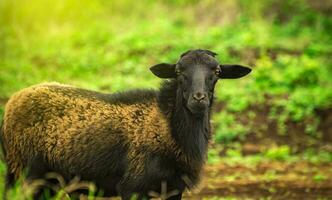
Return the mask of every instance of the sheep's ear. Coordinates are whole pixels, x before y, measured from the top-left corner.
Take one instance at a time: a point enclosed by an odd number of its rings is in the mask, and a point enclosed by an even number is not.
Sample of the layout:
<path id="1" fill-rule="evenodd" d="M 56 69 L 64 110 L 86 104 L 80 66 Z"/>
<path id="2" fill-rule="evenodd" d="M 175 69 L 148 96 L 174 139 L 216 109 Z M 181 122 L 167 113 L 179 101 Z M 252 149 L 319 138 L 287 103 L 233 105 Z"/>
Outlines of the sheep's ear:
<path id="1" fill-rule="evenodd" d="M 151 67 L 150 69 L 154 75 L 155 75 L 160 78 L 174 78 L 176 77 L 175 68 L 176 65 L 174 64 L 160 63 L 162 64 L 158 64 Z"/>
<path id="2" fill-rule="evenodd" d="M 251 69 L 250 68 L 239 65 L 231 65 L 225 64 L 227 65 L 220 65 L 221 71 L 219 77 L 219 78 L 226 79 L 233 79 L 240 78 L 250 73 L 251 71 Z"/>

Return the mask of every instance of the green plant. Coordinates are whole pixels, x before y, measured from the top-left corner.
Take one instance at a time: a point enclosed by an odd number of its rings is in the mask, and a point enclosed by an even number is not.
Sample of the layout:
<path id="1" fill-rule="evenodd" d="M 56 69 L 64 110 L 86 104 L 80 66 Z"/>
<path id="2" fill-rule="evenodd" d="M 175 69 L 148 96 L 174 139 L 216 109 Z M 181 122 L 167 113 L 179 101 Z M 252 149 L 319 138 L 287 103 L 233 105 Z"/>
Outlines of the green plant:
<path id="1" fill-rule="evenodd" d="M 228 143 L 232 141 L 236 138 L 243 138 L 246 133 L 247 133 L 247 129 L 240 123 L 236 121 L 235 115 L 227 112 L 223 111 L 214 116 L 214 120 L 217 124 L 217 127 L 215 131 L 215 141 L 218 142 Z"/>
<path id="2" fill-rule="evenodd" d="M 270 159 L 273 160 L 279 160 L 283 161 L 290 160 L 290 155 L 291 151 L 289 147 L 290 146 L 283 145 L 278 147 L 273 147 L 269 149 L 265 152 L 265 156 Z"/>
<path id="3" fill-rule="evenodd" d="M 317 182 L 321 182 L 327 179 L 327 176 L 323 174 L 316 174 L 313 178 L 313 180 Z"/>

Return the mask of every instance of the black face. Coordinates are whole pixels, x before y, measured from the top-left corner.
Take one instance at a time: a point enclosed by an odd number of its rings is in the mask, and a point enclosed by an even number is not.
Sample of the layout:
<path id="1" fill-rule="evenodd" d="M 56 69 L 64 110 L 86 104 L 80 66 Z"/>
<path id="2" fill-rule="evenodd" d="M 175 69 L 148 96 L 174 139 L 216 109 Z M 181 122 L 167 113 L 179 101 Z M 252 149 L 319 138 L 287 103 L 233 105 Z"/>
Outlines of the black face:
<path id="1" fill-rule="evenodd" d="M 176 74 L 176 78 L 178 81 L 178 89 L 182 96 L 185 101 L 186 107 L 194 114 L 204 113 L 205 110 L 210 107 L 211 102 L 213 97 L 214 88 L 216 83 L 219 78 L 219 74 L 221 70 L 218 63 L 212 56 L 205 53 L 197 54 L 190 52 L 181 57 L 181 58 L 176 65 L 175 70 Z"/>
<path id="2" fill-rule="evenodd" d="M 216 54 L 207 50 L 191 50 L 181 55 L 179 61 L 175 64 L 167 64 L 163 63 L 151 67 L 151 71 L 157 76 L 161 78 L 176 78 L 178 85 L 177 95 L 182 97 L 184 100 L 184 104 L 186 107 L 192 114 L 197 115 L 204 113 L 209 108 L 213 98 L 214 88 L 217 81 L 222 78 L 239 78 L 246 75 L 251 71 L 249 68 L 238 65 L 223 65 L 219 64 L 215 57 Z"/>

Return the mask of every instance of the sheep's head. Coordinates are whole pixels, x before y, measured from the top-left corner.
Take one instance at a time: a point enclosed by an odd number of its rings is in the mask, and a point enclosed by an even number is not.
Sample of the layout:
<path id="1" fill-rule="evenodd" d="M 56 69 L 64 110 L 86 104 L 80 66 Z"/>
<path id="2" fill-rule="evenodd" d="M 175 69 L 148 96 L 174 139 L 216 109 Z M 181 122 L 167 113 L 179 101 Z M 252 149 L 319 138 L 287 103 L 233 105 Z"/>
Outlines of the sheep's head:
<path id="1" fill-rule="evenodd" d="M 152 66 L 150 69 L 155 75 L 161 78 L 176 78 L 178 85 L 177 95 L 184 99 L 184 104 L 189 111 L 194 114 L 197 115 L 204 113 L 210 106 L 213 96 L 215 84 L 220 79 L 233 79 L 242 77 L 250 73 L 251 69 L 240 65 L 236 65 L 220 64 L 215 57 L 217 54 L 211 51 L 197 49 L 199 50 L 191 50 L 183 53 L 176 64 L 169 64 L 163 63 Z"/>

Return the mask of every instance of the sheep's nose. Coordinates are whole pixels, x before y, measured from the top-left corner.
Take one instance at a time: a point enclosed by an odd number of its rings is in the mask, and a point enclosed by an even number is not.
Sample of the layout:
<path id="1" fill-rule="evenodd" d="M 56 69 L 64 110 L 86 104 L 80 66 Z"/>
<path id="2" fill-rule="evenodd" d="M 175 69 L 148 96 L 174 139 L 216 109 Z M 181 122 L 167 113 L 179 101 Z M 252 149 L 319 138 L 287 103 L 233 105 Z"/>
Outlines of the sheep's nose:
<path id="1" fill-rule="evenodd" d="M 193 94 L 193 98 L 197 101 L 203 101 L 201 100 L 205 99 L 206 96 L 207 95 L 200 92 L 196 92 L 198 93 Z"/>

